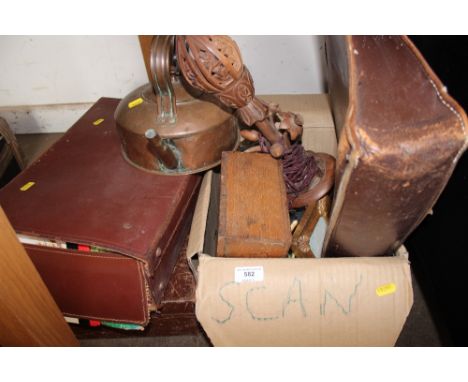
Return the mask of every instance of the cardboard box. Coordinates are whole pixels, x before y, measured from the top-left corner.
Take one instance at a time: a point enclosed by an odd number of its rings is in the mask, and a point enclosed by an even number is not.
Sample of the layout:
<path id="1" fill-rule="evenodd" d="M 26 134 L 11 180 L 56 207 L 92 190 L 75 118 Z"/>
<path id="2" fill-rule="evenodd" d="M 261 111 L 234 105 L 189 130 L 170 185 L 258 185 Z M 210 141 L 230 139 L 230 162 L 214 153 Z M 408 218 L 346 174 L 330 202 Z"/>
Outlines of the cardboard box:
<path id="1" fill-rule="evenodd" d="M 196 315 L 214 346 L 393 346 L 396 342 L 413 303 L 413 295 L 410 268 L 407 255 L 403 247 L 393 257 L 363 258 L 280 259 L 241 259 L 213 257 L 212 242 L 216 237 L 217 184 L 216 177 L 211 171 L 205 175 L 201 188 L 193 221 L 187 252 L 188 261 L 197 278 L 196 302 Z M 326 95 L 261 97 L 279 102 L 282 109 L 301 113 L 304 117 L 308 140 L 303 144 L 310 149 L 313 141 L 313 150 L 336 154 L 336 138 L 330 143 L 335 134 Z"/>
<path id="2" fill-rule="evenodd" d="M 307 149 L 318 152 L 323 152 L 335 156 L 337 151 L 337 141 L 332 114 L 330 110 L 327 94 L 316 94 L 314 95 L 264 95 L 260 96 L 264 101 L 278 103 L 280 106 L 281 110 L 294 112 L 302 115 L 304 119 L 304 129 L 302 137 L 303 144 Z"/>

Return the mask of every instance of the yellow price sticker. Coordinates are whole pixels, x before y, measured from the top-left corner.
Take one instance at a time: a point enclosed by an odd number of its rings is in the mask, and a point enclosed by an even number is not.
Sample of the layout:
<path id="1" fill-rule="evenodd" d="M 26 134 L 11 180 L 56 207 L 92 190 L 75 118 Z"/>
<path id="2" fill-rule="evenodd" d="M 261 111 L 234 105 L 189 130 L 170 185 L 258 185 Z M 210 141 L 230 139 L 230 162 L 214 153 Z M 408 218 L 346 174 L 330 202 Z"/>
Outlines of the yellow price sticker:
<path id="1" fill-rule="evenodd" d="M 99 119 L 98 119 L 95 121 L 93 123 L 94 126 L 97 126 L 103 122 L 104 120 L 105 119 L 101 118 Z"/>
<path id="2" fill-rule="evenodd" d="M 381 297 L 392 294 L 396 292 L 396 286 L 394 283 L 390 283 L 381 286 L 376 289 L 376 294 L 380 297 Z"/>
<path id="3" fill-rule="evenodd" d="M 130 109 L 135 107 L 143 103 L 143 99 L 141 97 L 139 98 L 138 98 L 128 103 L 128 108 L 130 108 Z"/>
<path id="4" fill-rule="evenodd" d="M 26 191 L 28 190 L 35 185 L 35 182 L 31 181 L 23 185 L 20 189 L 20 191 Z"/>

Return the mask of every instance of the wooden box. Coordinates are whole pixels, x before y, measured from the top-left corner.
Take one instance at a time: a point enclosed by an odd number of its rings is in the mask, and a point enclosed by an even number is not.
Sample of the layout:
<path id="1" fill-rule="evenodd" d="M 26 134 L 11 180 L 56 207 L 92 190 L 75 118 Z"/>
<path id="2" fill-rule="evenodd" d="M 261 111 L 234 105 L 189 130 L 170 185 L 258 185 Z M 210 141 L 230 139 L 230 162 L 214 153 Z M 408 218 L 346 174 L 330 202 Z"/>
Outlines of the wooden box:
<path id="1" fill-rule="evenodd" d="M 225 152 L 222 157 L 220 202 L 217 256 L 224 257 L 286 257 L 291 244 L 291 236 L 285 185 L 283 179 L 282 169 L 279 161 L 266 154 L 231 152 Z"/>

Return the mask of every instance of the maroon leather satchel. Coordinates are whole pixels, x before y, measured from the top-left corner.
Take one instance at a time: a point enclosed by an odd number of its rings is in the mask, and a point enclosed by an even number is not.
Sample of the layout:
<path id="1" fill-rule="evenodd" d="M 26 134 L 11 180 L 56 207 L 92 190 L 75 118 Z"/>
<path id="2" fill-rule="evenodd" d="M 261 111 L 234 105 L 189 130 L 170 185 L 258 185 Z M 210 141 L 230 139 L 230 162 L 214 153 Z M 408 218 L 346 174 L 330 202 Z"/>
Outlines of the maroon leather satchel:
<path id="1" fill-rule="evenodd" d="M 113 116 L 119 99 L 102 98 L 54 145 L 42 156 L 0 191 L 0 202 L 17 233 L 59 243 L 67 243 L 66 248 L 53 248 L 44 246 L 25 244 L 26 249 L 65 316 L 144 325 L 148 323 L 150 310 L 159 304 L 175 265 L 189 228 L 200 180 L 199 175 L 177 176 L 164 176 L 139 170 L 124 160 Z"/>
<path id="2" fill-rule="evenodd" d="M 404 36 L 359 36 L 339 37 L 335 36 L 327 39 L 326 44 L 331 102 L 339 139 L 336 169 L 335 195 L 325 247 L 325 254 L 336 256 L 369 256 L 390 254 L 399 246 L 431 210 L 444 188 L 468 142 L 468 122 L 465 112 L 449 95 L 440 81 L 408 38 Z"/>

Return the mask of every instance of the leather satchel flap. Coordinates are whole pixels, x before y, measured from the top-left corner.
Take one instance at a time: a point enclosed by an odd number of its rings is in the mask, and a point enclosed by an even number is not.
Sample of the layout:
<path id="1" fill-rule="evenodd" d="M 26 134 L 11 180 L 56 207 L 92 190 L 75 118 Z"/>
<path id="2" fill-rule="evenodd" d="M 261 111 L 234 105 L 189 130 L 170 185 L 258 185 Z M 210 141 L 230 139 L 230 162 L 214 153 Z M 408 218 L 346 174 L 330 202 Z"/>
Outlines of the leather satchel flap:
<path id="1" fill-rule="evenodd" d="M 326 255 L 347 256 L 369 256 L 391 254 L 415 228 L 432 208 L 452 173 L 457 161 L 467 146 L 467 118 L 462 108 L 447 94 L 446 90 L 408 38 L 399 36 L 353 36 L 349 37 L 330 37 L 327 41 L 327 48 L 331 101 L 339 138 L 335 196 L 325 248 Z"/>
<path id="2" fill-rule="evenodd" d="M 98 320 L 131 323 L 145 325 L 149 322 L 148 301 L 144 277 L 143 263 L 134 259 L 124 256 L 102 253 L 87 254 L 53 248 L 47 248 L 31 245 L 26 245 L 27 252 L 64 315 Z"/>

